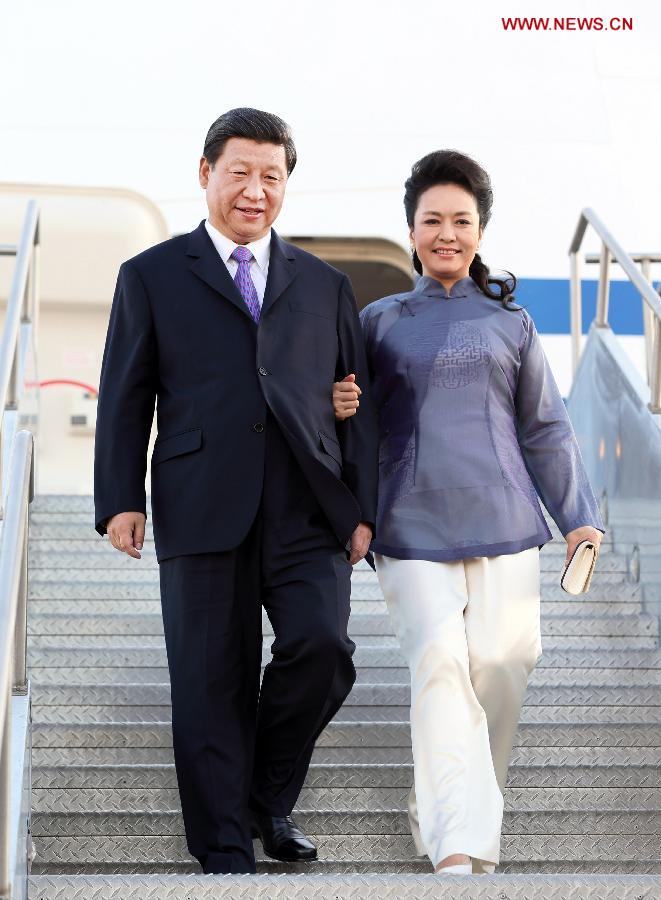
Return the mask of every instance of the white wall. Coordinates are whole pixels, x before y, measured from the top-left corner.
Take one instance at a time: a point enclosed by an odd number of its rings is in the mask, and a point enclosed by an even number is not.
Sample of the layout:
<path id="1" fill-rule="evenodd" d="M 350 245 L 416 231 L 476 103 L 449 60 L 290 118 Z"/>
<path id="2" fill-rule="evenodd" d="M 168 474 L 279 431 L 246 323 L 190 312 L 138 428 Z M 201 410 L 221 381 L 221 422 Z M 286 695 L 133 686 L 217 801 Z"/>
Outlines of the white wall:
<path id="1" fill-rule="evenodd" d="M 658 212 L 661 192 L 658 46 L 661 33 L 661 7 L 641 0 L 589 2 L 576 0 L 562 8 L 556 3 L 477 0 L 470 7 L 424 0 L 411 4 L 389 0 L 337 0 L 332 4 L 312 4 L 307 0 L 254 0 L 248 5 L 171 0 L 120 0 L 104 6 L 76 0 L 23 0 L 4 11 L 0 78 L 15 89 L 4 93 L 0 117 L 0 165 L 3 179 L 126 186 L 148 194 L 161 205 L 173 230 L 187 230 L 205 214 L 195 169 L 207 127 L 220 112 L 235 105 L 252 105 L 276 111 L 293 124 L 300 155 L 280 225 L 282 232 L 380 235 L 403 241 L 402 183 L 413 160 L 438 146 L 453 146 L 474 154 L 492 173 L 497 205 L 484 247 L 489 261 L 525 276 L 566 276 L 566 249 L 580 208 L 592 204 L 629 249 L 658 248 Z M 549 15 L 633 16 L 634 32 L 504 32 L 500 16 Z"/>

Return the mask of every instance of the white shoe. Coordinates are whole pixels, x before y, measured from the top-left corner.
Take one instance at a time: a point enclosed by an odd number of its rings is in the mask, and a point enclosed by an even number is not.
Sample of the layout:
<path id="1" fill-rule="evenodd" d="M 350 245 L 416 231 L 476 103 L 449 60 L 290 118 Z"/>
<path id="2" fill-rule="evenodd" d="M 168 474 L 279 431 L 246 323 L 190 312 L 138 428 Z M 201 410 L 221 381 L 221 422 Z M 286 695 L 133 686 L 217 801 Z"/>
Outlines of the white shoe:
<path id="1" fill-rule="evenodd" d="M 466 864 L 459 864 L 446 866 L 439 869 L 435 870 L 435 874 L 446 875 L 446 874 L 459 875 L 472 875 L 472 866 L 471 862 Z"/>

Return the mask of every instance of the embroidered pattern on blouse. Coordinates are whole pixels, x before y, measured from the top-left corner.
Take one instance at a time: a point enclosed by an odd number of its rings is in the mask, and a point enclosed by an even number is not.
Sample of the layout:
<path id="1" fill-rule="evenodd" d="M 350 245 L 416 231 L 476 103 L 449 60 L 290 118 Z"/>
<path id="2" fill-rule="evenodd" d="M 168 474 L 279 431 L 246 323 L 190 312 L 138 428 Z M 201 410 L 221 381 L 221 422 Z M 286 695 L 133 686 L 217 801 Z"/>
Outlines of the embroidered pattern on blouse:
<path id="1" fill-rule="evenodd" d="M 453 390 L 466 386 L 478 380 L 491 363 L 492 351 L 489 340 L 481 330 L 468 322 L 460 321 L 440 324 L 426 333 L 427 341 L 421 341 L 420 344 L 428 343 L 434 348 L 439 347 L 433 363 L 430 381 L 432 386 Z"/>

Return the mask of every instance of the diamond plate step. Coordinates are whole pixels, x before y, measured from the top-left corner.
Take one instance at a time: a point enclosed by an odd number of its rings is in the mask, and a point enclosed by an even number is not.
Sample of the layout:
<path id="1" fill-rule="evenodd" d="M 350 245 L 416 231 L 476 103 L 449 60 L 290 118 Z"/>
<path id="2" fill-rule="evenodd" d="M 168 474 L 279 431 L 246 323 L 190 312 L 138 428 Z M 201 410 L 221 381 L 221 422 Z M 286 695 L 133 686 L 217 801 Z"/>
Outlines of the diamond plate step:
<path id="1" fill-rule="evenodd" d="M 593 668 L 587 667 L 544 667 L 540 666 L 531 674 L 530 685 L 558 686 L 569 685 L 617 685 L 640 686 L 657 685 L 661 683 L 661 669 L 650 669 L 631 667 L 602 666 Z M 137 684 L 166 683 L 169 677 L 168 670 L 160 668 L 147 668 L 129 669 L 118 668 L 52 668 L 32 669 L 31 674 L 32 683 L 36 685 L 55 684 L 65 681 L 72 685 L 90 683 L 114 685 L 130 681 Z M 406 666 L 360 666 L 357 670 L 357 684 L 376 683 L 409 683 L 410 675 Z"/>
<path id="2" fill-rule="evenodd" d="M 584 724 L 652 723 L 661 724 L 661 707 L 611 705 L 597 706 L 560 706 L 524 706 L 519 720 L 524 724 L 539 723 L 573 724 L 579 717 Z M 84 706 L 80 707 L 52 706 L 48 707 L 36 707 L 33 712 L 33 723 L 38 724 L 92 724 L 141 722 L 146 723 L 171 722 L 171 710 L 169 706 Z M 385 721 L 409 723 L 410 710 L 408 705 L 390 706 L 344 704 L 333 719 L 335 723 L 372 722 L 377 723 Z"/>
<path id="3" fill-rule="evenodd" d="M 661 816 L 661 788 L 607 787 L 567 788 L 555 787 L 506 788 L 505 795 L 505 811 L 519 813 L 608 811 L 613 812 L 658 812 Z M 147 814 L 153 819 L 162 813 L 180 812 L 178 788 L 156 789 L 130 787 L 106 789 L 33 789 L 33 813 L 48 814 L 116 813 Z M 303 789 L 296 805 L 296 818 L 302 811 L 308 814 L 320 810 L 337 810 L 364 815 L 366 809 L 371 813 L 396 811 L 405 816 L 410 785 L 391 787 L 350 788 L 345 786 L 331 788 L 321 787 Z"/>
<path id="4" fill-rule="evenodd" d="M 100 662 L 79 663 L 83 665 L 105 665 L 104 651 L 111 651 L 112 657 L 120 647 L 122 653 L 133 653 L 135 660 L 129 661 L 127 665 L 135 665 L 138 658 L 157 659 L 156 665 L 165 665 L 165 641 L 157 636 L 106 636 L 102 635 L 56 636 L 33 636 L 28 641 L 28 656 L 29 664 L 36 667 L 53 665 L 52 660 L 60 659 L 60 665 L 77 665 L 76 656 L 69 654 L 83 654 L 98 651 L 97 657 Z M 656 632 L 656 622 L 633 622 L 623 625 L 623 633 L 602 633 L 616 630 L 617 626 L 595 620 L 592 624 L 580 625 L 556 626 L 547 619 L 542 626 L 543 647 L 545 651 L 559 649 L 567 650 L 578 649 L 608 650 L 625 649 L 654 649 L 658 647 L 658 638 Z M 363 655 L 380 651 L 399 650 L 395 636 L 374 635 L 364 636 L 353 634 L 357 647 L 356 664 L 360 666 Z M 269 660 L 272 635 L 265 635 L 263 665 Z M 400 665 L 404 665 L 404 658 L 398 654 Z M 152 653 L 161 653 L 155 658 Z M 589 630 L 593 633 L 581 633 Z"/>
<path id="5" fill-rule="evenodd" d="M 392 859 L 363 861 L 317 860 L 311 877 L 309 865 L 280 863 L 266 859 L 259 861 L 259 883 L 270 875 L 275 886 L 267 897 L 296 896 L 288 893 L 289 885 L 281 873 L 294 877 L 303 897 L 327 897 L 319 876 L 343 874 L 352 876 L 386 874 L 390 888 L 398 891 L 397 898 L 408 895 L 409 888 L 413 892 L 410 896 L 417 898 L 423 896 L 454 897 L 452 885 L 439 885 L 436 877 L 421 889 L 418 879 L 413 880 L 412 875 L 431 874 L 431 864 L 424 858 L 405 860 Z M 568 889 L 566 880 L 560 881 L 562 873 L 580 874 L 572 886 L 581 893 L 570 896 L 591 897 L 612 897 L 611 890 L 620 889 L 619 897 L 627 897 L 628 883 L 639 885 L 638 880 L 628 882 L 620 876 L 661 874 L 661 861 L 632 862 L 627 860 L 609 864 L 593 861 L 579 862 L 555 860 L 529 863 L 502 861 L 498 868 L 498 874 L 486 882 L 482 876 L 476 886 L 483 898 L 489 884 L 495 884 L 499 893 L 493 896 L 502 897 L 502 887 L 507 884 L 500 873 L 523 873 L 529 871 L 536 878 L 534 882 L 518 877 L 516 885 L 526 884 L 526 890 L 533 890 L 534 885 L 545 891 L 543 898 L 557 896 L 548 891 Z M 92 863 L 88 865 L 76 863 L 33 863 L 32 872 L 35 876 L 85 875 L 122 876 L 136 874 L 188 874 L 188 891 L 185 900 L 194 900 L 196 880 L 190 876 L 199 873 L 197 861 L 177 862 Z M 121 890 L 124 883 L 123 879 L 110 878 L 106 891 Z M 606 893 L 592 894 L 595 876 L 591 873 L 599 873 L 599 889 Z M 303 889 L 299 887 L 305 877 L 314 879 Z M 460 895 L 475 900 L 475 893 Z M 563 900 L 571 895 L 560 893 L 556 895 Z M 618 873 L 611 875 L 604 874 L 608 868 Z M 73 891 L 78 889 L 78 878 L 73 886 Z M 400 879 L 393 879 L 393 875 L 405 875 Z M 637 894 L 634 900 L 641 900 L 643 895 Z M 205 880 L 221 876 L 203 876 Z M 550 887 L 550 878 L 557 887 Z M 539 875 L 544 872 L 553 873 L 547 876 Z M 280 877 L 276 880 L 272 876 L 277 873 Z"/>
<path id="6" fill-rule="evenodd" d="M 33 747 L 82 748 L 120 747 L 145 748 L 170 748 L 172 744 L 170 723 L 138 723 L 75 724 L 57 725 L 35 723 L 33 730 Z M 661 747 L 661 728 L 648 724 L 566 724 L 545 723 L 541 724 L 523 724 L 518 728 L 515 746 L 532 746 L 571 747 L 575 746 L 624 747 Z M 331 722 L 318 738 L 317 747 L 366 747 L 375 748 L 410 747 L 410 729 L 408 723 L 388 722 L 361 722 L 340 724 Z"/>
<path id="7" fill-rule="evenodd" d="M 57 670 L 130 669 L 150 669 L 166 671 L 167 663 L 164 649 L 151 647 L 137 648 L 126 648 L 120 643 L 114 647 L 101 649 L 71 648 L 56 649 L 30 648 L 28 654 L 29 665 L 37 681 L 46 670 Z M 546 638 L 542 657 L 538 665 L 545 667 L 593 665 L 611 665 L 615 667 L 639 666 L 647 668 L 661 668 L 661 653 L 654 645 L 654 638 L 629 638 L 632 643 L 642 640 L 651 642 L 652 647 L 627 649 L 626 645 L 614 644 L 603 648 L 583 649 L 579 640 L 565 639 L 569 647 L 551 647 L 552 639 Z M 358 646 L 353 658 L 356 667 L 407 667 L 403 658 L 397 647 L 382 647 Z M 264 665 L 270 658 L 270 651 L 265 646 L 262 657 Z M 602 641 L 615 641 L 615 638 L 603 638 Z M 58 680 L 68 679 L 67 675 Z"/>
<path id="8" fill-rule="evenodd" d="M 112 601 L 114 610 L 114 601 L 131 600 L 144 602 L 160 600 L 158 580 L 151 574 L 149 580 L 134 579 L 123 581 L 116 578 L 107 581 L 95 582 L 88 579 L 64 580 L 59 577 L 49 580 L 30 580 L 29 589 L 29 598 L 36 600 L 95 600 Z M 641 585 L 622 582 L 592 585 L 588 597 L 605 602 L 611 600 L 622 602 L 632 601 L 640 603 L 642 594 Z M 386 607 L 377 584 L 364 584 L 360 588 L 364 601 L 373 600 L 377 604 L 369 611 L 386 613 Z M 542 585 L 542 600 L 567 602 L 569 596 L 561 589 L 557 579 L 551 583 Z M 357 587 L 352 594 L 352 605 L 358 600 Z"/>
<path id="9" fill-rule="evenodd" d="M 29 634 L 57 634 L 80 635 L 88 634 L 149 635 L 163 635 L 163 628 L 160 601 L 140 601 L 150 603 L 152 607 L 143 612 L 136 611 L 132 601 L 117 601 L 118 607 L 113 604 L 112 611 L 99 600 L 60 601 L 56 600 L 40 601 L 31 602 L 28 626 Z M 577 617 L 591 619 L 624 617 L 633 619 L 643 614 L 641 601 L 603 601 L 575 599 L 564 601 L 542 601 L 541 609 L 542 617 L 565 618 Z M 393 627 L 388 613 L 366 613 L 352 610 L 351 627 L 354 634 L 393 634 Z M 265 614 L 263 620 L 263 633 L 272 633 L 271 624 Z"/>
<path id="10" fill-rule="evenodd" d="M 661 811 L 633 810 L 622 811 L 585 809 L 581 810 L 549 810 L 505 811 L 503 818 L 502 835 L 570 835 L 575 838 L 580 835 L 594 839 L 599 836 L 657 837 L 661 831 Z M 69 835 L 104 836 L 184 836 L 184 827 L 180 812 L 176 810 L 155 812 L 98 812 L 32 813 L 32 834 L 35 840 L 40 837 L 65 837 Z M 300 809 L 295 819 L 305 833 L 312 834 L 354 836 L 359 840 L 367 836 L 379 835 L 402 836 L 410 840 L 408 814 L 403 810 L 350 812 L 344 809 L 307 811 Z"/>
<path id="11" fill-rule="evenodd" d="M 80 567 L 76 568 L 66 567 L 61 569 L 50 566 L 46 568 L 31 568 L 31 579 L 35 586 L 42 584 L 50 584 L 61 581 L 70 584 L 83 584 L 92 589 L 105 586 L 109 589 L 120 586 L 152 585 L 158 588 L 159 582 L 159 567 L 149 565 L 147 561 L 139 560 L 117 554 L 117 565 L 106 565 L 112 558 L 105 560 L 102 568 L 98 560 L 89 568 Z M 355 571 L 352 580 L 352 596 L 365 599 L 376 599 L 382 596 L 375 576 L 371 574 L 363 580 L 357 577 L 360 573 Z M 622 573 L 596 570 L 593 576 L 590 591 L 594 594 L 609 586 L 626 584 Z M 559 566 L 551 571 L 541 571 L 540 582 L 543 590 L 547 587 L 559 586 L 559 582 L 561 571 Z"/>
<path id="12" fill-rule="evenodd" d="M 661 669 L 608 667 L 601 666 L 565 667 L 538 666 L 531 674 L 528 688 L 545 687 L 574 687 L 578 688 L 597 687 L 632 687 L 653 688 L 661 684 Z M 96 681 L 85 681 L 84 677 L 66 677 L 66 685 L 77 688 L 87 685 L 98 688 L 105 686 L 113 689 L 132 682 L 137 686 L 147 686 L 153 684 L 169 684 L 167 671 L 160 680 L 155 677 L 153 669 L 127 670 L 123 672 L 115 669 L 103 670 L 108 676 L 106 681 L 97 679 L 99 669 L 77 671 L 76 676 L 91 672 Z M 402 666 L 378 667 L 358 667 L 357 687 L 368 683 L 409 685 L 410 681 L 409 669 Z M 55 687 L 62 684 L 63 670 L 42 670 L 47 674 L 43 679 L 32 677 L 32 684 L 35 689 Z"/>
<path id="13" fill-rule="evenodd" d="M 570 759 L 559 765 L 548 762 L 537 765 L 533 754 L 529 754 L 530 758 L 511 765 L 508 774 L 508 790 L 519 788 L 571 787 L 596 789 L 607 788 L 644 788 L 661 789 L 661 770 L 656 765 L 614 764 L 600 765 L 596 764 L 580 765 Z M 34 791 L 60 790 L 64 795 L 69 790 L 119 789 L 124 790 L 177 790 L 177 781 L 174 765 L 102 766 L 42 766 L 33 768 L 32 781 Z M 355 789 L 376 788 L 399 788 L 408 790 L 413 781 L 413 766 L 408 764 L 356 765 L 327 765 L 313 764 L 308 771 L 305 788 Z M 537 754 L 541 756 L 541 750 L 535 747 Z"/>
<path id="14" fill-rule="evenodd" d="M 88 703 L 98 707 L 127 708 L 134 706 L 168 707 L 170 703 L 170 689 L 168 683 L 145 685 L 128 683 L 121 685 L 100 685 L 96 684 L 73 686 L 68 684 L 50 685 L 35 685 L 32 690 L 32 713 L 45 712 L 44 707 L 85 707 Z M 661 690 L 653 687 L 643 687 L 583 688 L 573 686 L 569 687 L 530 687 L 525 696 L 525 706 L 572 706 L 619 705 L 654 707 L 661 706 Z M 355 686 L 345 702 L 345 706 L 365 706 L 373 704 L 381 706 L 400 706 L 410 704 L 410 689 L 409 684 L 361 684 Z"/>
<path id="15" fill-rule="evenodd" d="M 51 861 L 35 861 L 32 865 L 31 871 L 33 875 L 108 875 L 184 873 L 191 875 L 200 874 L 200 868 L 196 860 L 191 857 L 189 862 L 182 860 L 178 862 L 153 862 L 89 863 L 59 863 Z M 318 860 L 312 864 L 312 870 L 316 879 L 321 875 L 348 874 L 428 874 L 432 872 L 431 864 L 425 857 L 406 860 L 372 860 L 368 861 Z M 310 874 L 311 864 L 289 864 L 263 858 L 259 863 L 260 874 L 288 874 L 297 873 L 297 879 Z M 645 873 L 657 871 L 652 863 Z M 620 869 L 620 874 L 626 874 L 626 869 Z M 661 862 L 657 869 L 661 872 Z M 115 886 L 118 879 L 113 879 Z"/>
<path id="16" fill-rule="evenodd" d="M 659 752 L 657 747 L 607 747 L 600 746 L 556 747 L 546 746 L 541 747 L 531 746 L 515 747 L 511 758 L 512 765 L 529 764 L 532 759 L 539 765 L 629 765 L 658 766 Z M 172 748 L 102 747 L 35 747 L 32 755 L 33 767 L 133 765 L 160 765 L 173 763 Z M 410 764 L 412 760 L 411 747 L 339 747 L 322 745 L 315 748 L 312 759 L 313 763 L 326 765 L 383 764 Z"/>
<path id="17" fill-rule="evenodd" d="M 305 875 L 218 876 L 194 877 L 183 875 L 154 876 L 130 875 L 107 878 L 103 876 L 32 876 L 29 881 L 29 900 L 104 900 L 111 897 L 115 900 L 205 900 L 224 898 L 231 900 L 309 900 L 320 897 L 331 897 L 335 900 L 400 900 L 404 898 L 458 900 L 474 900 L 476 890 L 483 897 L 499 897 L 508 900 L 529 900 L 533 896 L 553 900 L 581 897 L 587 900 L 653 900 L 661 879 L 653 875 L 538 875 L 519 877 L 514 875 L 476 876 L 464 879 L 440 879 L 432 874 L 382 875 L 377 874 L 317 876 L 306 874 Z"/>
<path id="18" fill-rule="evenodd" d="M 30 634 L 115 634 L 122 635 L 139 634 L 162 635 L 161 609 L 159 600 L 116 600 L 82 599 L 64 599 L 32 600 L 30 606 L 28 628 Z M 611 600 L 603 601 L 594 599 L 569 601 L 551 600 L 541 600 L 542 624 L 546 618 L 581 618 L 621 617 L 633 618 L 644 614 L 640 599 L 619 601 Z M 350 622 L 351 630 L 366 628 L 368 623 L 377 628 L 382 627 L 384 634 L 392 634 L 393 630 L 384 601 L 354 601 Z M 269 634 L 270 623 L 264 623 L 263 632 Z"/>
<path id="19" fill-rule="evenodd" d="M 506 861 L 527 863 L 559 860 L 597 862 L 608 872 L 618 861 L 637 859 L 659 861 L 658 837 L 646 834 L 622 834 L 576 835 L 563 834 L 534 834 L 502 835 L 501 858 Z M 35 836 L 37 859 L 61 862 L 106 862 L 114 860 L 130 862 L 159 861 L 190 861 L 183 835 L 113 835 L 101 836 L 84 834 L 71 837 Z M 318 846 L 320 858 L 364 861 L 398 859 L 409 859 L 415 856 L 413 841 L 409 835 L 330 835 L 308 832 Z M 258 843 L 256 847 L 258 857 L 264 858 Z M 659 900 L 653 894 L 649 900 Z"/>
<path id="20" fill-rule="evenodd" d="M 646 623 L 626 622 L 622 627 L 622 633 L 617 633 L 617 627 L 606 621 L 596 619 L 584 625 L 580 623 L 566 625 L 562 622 L 558 624 L 548 620 L 541 626 L 544 651 L 580 649 L 657 649 L 656 621 L 648 627 Z M 165 665 L 165 641 L 160 635 L 33 635 L 28 638 L 28 656 L 30 663 L 39 666 L 53 665 L 51 660 L 60 655 L 65 665 L 68 653 L 97 651 L 100 655 L 107 651 L 116 652 L 120 646 L 123 652 L 134 652 L 151 660 L 151 653 L 160 652 L 158 664 Z M 356 645 L 357 659 L 361 661 L 363 654 L 371 653 L 371 659 L 377 651 L 399 651 L 398 639 L 392 635 L 362 635 L 355 632 L 349 624 L 349 631 Z M 263 638 L 263 666 L 270 658 L 270 649 L 273 642 L 273 634 L 265 634 Z M 400 665 L 404 665 L 404 658 L 399 654 Z"/>
<path id="21" fill-rule="evenodd" d="M 70 646 L 88 641 L 88 646 L 103 646 L 104 640 L 109 646 L 120 637 L 125 643 L 138 638 L 145 638 L 145 644 L 152 643 L 148 638 L 158 638 L 163 642 L 162 618 L 154 616 L 150 618 L 136 616 L 137 622 L 127 621 L 119 616 L 95 617 L 69 617 L 47 616 L 37 619 L 32 615 L 29 623 L 30 645 L 34 647 L 47 646 L 59 647 Z M 658 639 L 659 626 L 657 617 L 645 614 L 631 615 L 599 615 L 582 613 L 577 610 L 573 615 L 542 616 L 542 636 L 653 636 Z M 359 614 L 352 615 L 349 625 L 349 633 L 355 637 L 393 638 L 393 629 L 389 617 L 384 614 Z M 263 633 L 265 637 L 273 637 L 271 624 L 264 622 Z"/>

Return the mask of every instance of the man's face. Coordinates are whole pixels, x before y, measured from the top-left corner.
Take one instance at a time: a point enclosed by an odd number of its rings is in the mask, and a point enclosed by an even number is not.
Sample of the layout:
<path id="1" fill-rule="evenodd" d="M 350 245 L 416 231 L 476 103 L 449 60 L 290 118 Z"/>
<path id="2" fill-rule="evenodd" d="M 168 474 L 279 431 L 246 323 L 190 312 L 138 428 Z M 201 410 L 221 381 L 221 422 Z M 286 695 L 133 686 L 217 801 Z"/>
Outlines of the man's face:
<path id="1" fill-rule="evenodd" d="M 266 235 L 279 213 L 283 202 L 288 175 L 284 146 L 241 138 L 230 138 L 225 145 L 221 154 L 212 168 L 204 157 L 200 160 L 199 177 L 201 186 L 205 188 L 210 223 L 228 238 L 239 244 L 247 244 Z"/>

